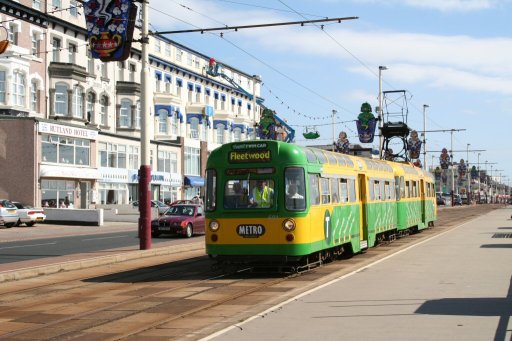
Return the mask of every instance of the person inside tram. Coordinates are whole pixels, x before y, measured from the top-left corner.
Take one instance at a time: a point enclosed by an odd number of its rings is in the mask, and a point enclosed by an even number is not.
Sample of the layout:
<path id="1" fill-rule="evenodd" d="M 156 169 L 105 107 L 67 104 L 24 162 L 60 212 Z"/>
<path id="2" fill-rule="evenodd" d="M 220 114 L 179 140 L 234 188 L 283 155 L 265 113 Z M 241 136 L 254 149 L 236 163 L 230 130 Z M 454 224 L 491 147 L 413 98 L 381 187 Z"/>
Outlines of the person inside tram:
<path id="1" fill-rule="evenodd" d="M 274 192 L 273 189 L 268 186 L 266 180 L 257 180 L 256 185 L 252 192 L 252 195 L 249 202 L 252 207 L 268 208 L 272 205 Z"/>

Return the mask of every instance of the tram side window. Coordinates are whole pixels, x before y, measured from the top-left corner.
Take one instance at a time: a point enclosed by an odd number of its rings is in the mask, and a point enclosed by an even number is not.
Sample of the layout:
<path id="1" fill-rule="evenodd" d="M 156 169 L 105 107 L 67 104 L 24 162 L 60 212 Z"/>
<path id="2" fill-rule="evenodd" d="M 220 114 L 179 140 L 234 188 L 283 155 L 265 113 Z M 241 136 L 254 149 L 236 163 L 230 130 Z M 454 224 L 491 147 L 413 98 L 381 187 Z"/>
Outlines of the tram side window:
<path id="1" fill-rule="evenodd" d="M 386 200 L 390 200 L 391 198 L 391 194 L 390 185 L 389 181 L 385 181 L 384 184 L 384 199 Z"/>
<path id="2" fill-rule="evenodd" d="M 285 197 L 285 205 L 287 210 L 296 211 L 305 210 L 306 206 L 305 191 L 305 186 L 304 169 L 300 168 L 287 168 L 285 171 L 285 186 L 286 190 Z"/>
<path id="3" fill-rule="evenodd" d="M 381 193 L 380 182 L 376 180 L 374 183 L 375 200 L 381 200 Z"/>
<path id="4" fill-rule="evenodd" d="M 336 204 L 340 202 L 339 197 L 340 199 L 339 190 L 338 179 L 336 178 L 331 178 L 331 185 L 332 201 L 335 205 Z"/>
<path id="5" fill-rule="evenodd" d="M 209 168 L 206 172 L 206 187 L 205 210 L 207 211 L 214 211 L 216 207 L 216 171 Z"/>
<path id="6" fill-rule="evenodd" d="M 341 197 L 341 202 L 344 203 L 348 202 L 349 201 L 349 197 L 348 188 L 347 179 L 340 179 Z"/>
<path id="7" fill-rule="evenodd" d="M 375 189 L 374 182 L 375 181 L 371 180 L 369 182 L 369 200 L 371 201 L 375 200 Z"/>
<path id="8" fill-rule="evenodd" d="M 410 183 L 411 182 L 407 181 L 405 183 L 405 196 L 406 198 L 410 198 L 411 196 L 411 192 Z"/>
<path id="9" fill-rule="evenodd" d="M 319 179 L 319 174 L 309 174 L 310 192 L 310 204 L 313 205 L 319 205 L 320 203 Z"/>
<path id="10" fill-rule="evenodd" d="M 417 196 L 418 198 L 418 188 L 417 183 L 416 181 L 412 181 L 412 197 L 416 198 Z"/>
<path id="11" fill-rule="evenodd" d="M 356 202 L 356 195 L 355 180 L 353 179 L 349 179 L 349 201 L 352 202 Z"/>
<path id="12" fill-rule="evenodd" d="M 330 202 L 330 185 L 329 187 L 330 179 L 328 178 L 320 178 L 321 182 L 321 200 L 322 204 L 329 204 Z"/>

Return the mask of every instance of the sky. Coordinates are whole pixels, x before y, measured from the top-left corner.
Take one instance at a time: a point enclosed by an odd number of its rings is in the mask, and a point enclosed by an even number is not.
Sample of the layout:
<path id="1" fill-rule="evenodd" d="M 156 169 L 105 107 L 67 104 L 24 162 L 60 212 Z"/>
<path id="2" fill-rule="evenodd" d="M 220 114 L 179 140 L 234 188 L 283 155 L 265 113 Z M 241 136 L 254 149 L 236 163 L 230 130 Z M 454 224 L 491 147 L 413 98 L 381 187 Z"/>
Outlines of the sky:
<path id="1" fill-rule="evenodd" d="M 149 0 L 151 31 L 165 31 L 336 18 L 357 17 L 357 19 L 313 24 L 223 31 L 210 33 L 178 33 L 166 37 L 249 74 L 261 76 L 263 83 L 261 92 L 265 106 L 274 110 L 296 130 L 296 143 L 301 145 L 330 144 L 333 140 L 332 122 L 334 109 L 334 139 L 340 131 L 347 131 L 350 142 L 359 144 L 355 122 L 363 102 L 368 102 L 374 111 L 378 104 L 379 86 L 379 65 L 388 68 L 381 71 L 382 91 L 405 90 L 384 96 L 383 104 L 384 114 L 392 113 L 391 121 L 401 120 L 402 115 L 411 129 L 426 133 L 427 165 L 438 164 L 442 148 L 453 150 L 453 161 L 469 160 L 470 166 L 478 164 L 494 176 L 500 176 L 503 183 L 512 185 L 512 29 L 509 23 L 512 16 L 512 0 L 260 0 Z M 321 138 L 307 141 L 302 135 L 306 127 L 318 130 Z M 378 148 L 378 138 L 371 144 L 360 144 L 366 147 Z"/>

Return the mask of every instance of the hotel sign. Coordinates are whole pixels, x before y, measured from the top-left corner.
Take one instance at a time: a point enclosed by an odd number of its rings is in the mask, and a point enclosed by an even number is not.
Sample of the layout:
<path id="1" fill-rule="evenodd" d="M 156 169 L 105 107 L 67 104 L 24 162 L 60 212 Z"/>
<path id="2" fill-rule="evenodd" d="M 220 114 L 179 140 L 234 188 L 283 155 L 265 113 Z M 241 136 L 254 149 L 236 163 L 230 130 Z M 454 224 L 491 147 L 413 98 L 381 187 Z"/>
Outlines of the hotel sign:
<path id="1" fill-rule="evenodd" d="M 96 140 L 98 136 L 98 131 L 68 126 L 59 125 L 45 122 L 39 122 L 39 127 L 38 129 L 39 133 L 52 134 L 72 137 L 85 139 Z"/>

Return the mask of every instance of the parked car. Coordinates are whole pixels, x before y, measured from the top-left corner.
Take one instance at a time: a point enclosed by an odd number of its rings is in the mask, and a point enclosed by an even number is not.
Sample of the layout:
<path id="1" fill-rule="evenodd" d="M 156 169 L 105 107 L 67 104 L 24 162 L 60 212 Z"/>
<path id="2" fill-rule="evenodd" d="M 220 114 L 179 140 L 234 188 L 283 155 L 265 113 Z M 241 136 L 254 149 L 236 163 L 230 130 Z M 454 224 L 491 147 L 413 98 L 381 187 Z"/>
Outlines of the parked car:
<path id="1" fill-rule="evenodd" d="M 23 204 L 19 202 L 12 202 L 17 208 L 18 216 L 18 220 L 15 226 L 21 226 L 19 225 L 24 224 L 29 227 L 34 226 L 37 222 L 41 223 L 45 221 L 46 217 L 43 208 L 35 208 L 31 205 Z"/>
<path id="2" fill-rule="evenodd" d="M 17 208 L 16 207 L 13 203 L 6 199 L 0 199 L 0 225 L 4 225 L 6 228 L 10 228 L 16 225 L 17 222 L 19 217 L 18 216 Z"/>
<path id="3" fill-rule="evenodd" d="M 437 197 L 436 201 L 438 206 L 442 205 L 446 205 L 446 201 L 444 197 L 443 197 L 441 193 L 437 193 L 436 197 Z"/>
<path id="4" fill-rule="evenodd" d="M 158 208 L 158 212 L 160 215 L 165 213 L 169 208 L 169 206 L 164 203 L 160 201 L 155 200 L 151 200 L 151 207 L 153 208 L 157 207 Z M 139 201 L 135 201 L 131 203 L 133 207 L 138 207 L 139 205 Z"/>
<path id="5" fill-rule="evenodd" d="M 453 200 L 454 205 L 457 205 L 461 206 L 462 204 L 462 199 L 460 194 L 455 194 L 453 199 L 454 201 Z"/>
<path id="6" fill-rule="evenodd" d="M 154 237 L 158 237 L 162 234 L 167 234 L 180 235 L 189 238 L 198 233 L 205 233 L 205 219 L 202 205 L 194 204 L 177 204 L 170 207 L 165 213 L 165 214 L 157 219 L 152 220 L 151 224 L 152 236 Z"/>

